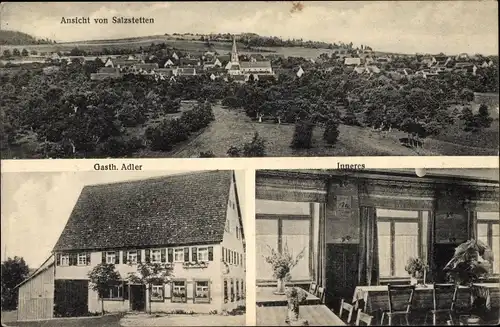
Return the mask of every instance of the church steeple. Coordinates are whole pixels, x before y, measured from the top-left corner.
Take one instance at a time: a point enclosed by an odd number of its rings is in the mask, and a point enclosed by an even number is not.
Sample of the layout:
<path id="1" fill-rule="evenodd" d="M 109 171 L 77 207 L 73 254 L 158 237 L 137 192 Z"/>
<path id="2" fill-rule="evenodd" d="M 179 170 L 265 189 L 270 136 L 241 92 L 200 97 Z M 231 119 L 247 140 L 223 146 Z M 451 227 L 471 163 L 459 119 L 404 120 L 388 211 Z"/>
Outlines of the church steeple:
<path id="1" fill-rule="evenodd" d="M 235 63 L 239 62 L 237 49 L 236 44 L 236 40 L 234 36 L 233 37 L 233 42 L 231 56 L 231 62 Z"/>

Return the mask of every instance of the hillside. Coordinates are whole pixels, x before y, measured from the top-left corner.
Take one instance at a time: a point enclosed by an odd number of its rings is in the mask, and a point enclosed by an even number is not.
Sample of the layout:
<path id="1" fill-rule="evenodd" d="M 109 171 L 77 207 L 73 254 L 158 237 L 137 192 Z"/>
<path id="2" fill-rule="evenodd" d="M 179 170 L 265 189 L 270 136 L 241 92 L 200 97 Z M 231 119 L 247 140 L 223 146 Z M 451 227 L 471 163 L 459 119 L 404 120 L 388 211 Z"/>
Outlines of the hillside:
<path id="1" fill-rule="evenodd" d="M 49 44 L 53 43 L 52 41 L 47 39 L 45 40 L 36 38 L 28 34 L 22 32 L 6 30 L 0 30 L 0 45 L 28 45 L 45 44 Z"/>

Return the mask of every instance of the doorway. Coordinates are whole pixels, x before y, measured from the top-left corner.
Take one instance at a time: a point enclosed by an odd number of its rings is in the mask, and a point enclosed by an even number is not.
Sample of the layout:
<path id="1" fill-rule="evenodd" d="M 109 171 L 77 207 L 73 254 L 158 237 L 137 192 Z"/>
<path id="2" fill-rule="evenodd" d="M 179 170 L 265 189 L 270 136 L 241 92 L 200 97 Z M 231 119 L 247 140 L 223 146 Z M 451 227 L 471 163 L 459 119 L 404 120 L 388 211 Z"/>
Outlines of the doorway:
<path id="1" fill-rule="evenodd" d="M 130 300 L 131 310 L 134 311 L 145 311 L 145 289 L 144 285 L 130 285 Z"/>
<path id="2" fill-rule="evenodd" d="M 349 301 L 352 299 L 357 282 L 358 272 L 358 244 L 327 244 L 326 277 L 326 284 L 327 294 L 325 300 L 325 304 L 331 308 L 339 308 L 341 299 Z"/>

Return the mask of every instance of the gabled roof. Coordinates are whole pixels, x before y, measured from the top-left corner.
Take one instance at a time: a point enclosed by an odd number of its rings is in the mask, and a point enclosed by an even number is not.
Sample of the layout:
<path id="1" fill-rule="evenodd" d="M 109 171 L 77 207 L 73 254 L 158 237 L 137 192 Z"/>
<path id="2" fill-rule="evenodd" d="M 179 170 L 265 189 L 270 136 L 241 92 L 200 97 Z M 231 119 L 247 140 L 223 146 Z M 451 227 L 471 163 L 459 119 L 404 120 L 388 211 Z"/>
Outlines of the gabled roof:
<path id="1" fill-rule="evenodd" d="M 53 253 L 51 254 L 40 267 L 31 272 L 27 278 L 13 288 L 15 289 L 21 286 L 36 276 L 53 266 L 55 262 Z"/>
<path id="2" fill-rule="evenodd" d="M 240 61 L 240 66 L 242 69 L 249 68 L 271 68 L 271 64 L 270 61 L 257 61 L 253 62 L 247 61 L 242 61 L 241 63 Z"/>
<path id="3" fill-rule="evenodd" d="M 220 243 L 223 238 L 230 184 L 233 177 L 233 171 L 210 171 L 206 172 L 176 175 L 135 181 L 89 186 L 84 187 L 79 198 L 61 235 L 55 246 L 53 251 L 80 250 L 90 250 L 141 247 Z"/>

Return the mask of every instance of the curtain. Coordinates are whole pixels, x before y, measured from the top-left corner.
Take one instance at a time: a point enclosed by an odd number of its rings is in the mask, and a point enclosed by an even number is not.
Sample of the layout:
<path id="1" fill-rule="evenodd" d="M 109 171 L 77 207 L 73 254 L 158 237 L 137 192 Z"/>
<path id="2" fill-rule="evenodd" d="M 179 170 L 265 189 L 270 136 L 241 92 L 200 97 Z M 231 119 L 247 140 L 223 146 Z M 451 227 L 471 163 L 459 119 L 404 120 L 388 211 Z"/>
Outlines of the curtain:
<path id="1" fill-rule="evenodd" d="M 325 203 L 321 203 L 319 209 L 319 220 L 318 227 L 319 231 L 318 236 L 318 252 L 316 258 L 318 259 L 315 272 L 316 273 L 315 277 L 315 281 L 320 285 L 324 285 L 325 283 L 324 273 L 325 265 L 325 246 L 326 248 L 325 241 Z"/>
<path id="2" fill-rule="evenodd" d="M 475 211 L 468 210 L 468 239 L 477 239 L 476 230 L 477 219 L 477 215 Z"/>
<path id="3" fill-rule="evenodd" d="M 360 256 L 358 274 L 358 285 L 377 285 L 379 281 L 379 274 L 378 267 L 379 269 L 378 254 L 377 228 L 376 209 L 373 207 L 360 207 Z"/>

